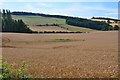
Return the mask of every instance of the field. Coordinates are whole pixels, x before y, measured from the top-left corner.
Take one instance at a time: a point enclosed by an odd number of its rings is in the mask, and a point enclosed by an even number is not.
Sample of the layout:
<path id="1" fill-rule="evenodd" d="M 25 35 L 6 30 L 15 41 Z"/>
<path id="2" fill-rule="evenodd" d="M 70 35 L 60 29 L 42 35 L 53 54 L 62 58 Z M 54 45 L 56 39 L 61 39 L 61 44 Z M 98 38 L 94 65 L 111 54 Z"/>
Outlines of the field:
<path id="1" fill-rule="evenodd" d="M 57 77 L 68 78 L 88 78 L 86 77 L 93 78 L 91 77 L 98 78 L 113 78 L 117 77 L 117 69 L 118 65 L 117 61 L 118 55 L 118 32 L 116 31 L 108 31 L 104 32 L 100 31 L 101 32 L 84 33 L 80 34 L 32 34 L 12 33 L 4 33 L 2 34 L 3 38 L 3 58 L 7 60 L 9 64 L 15 64 L 17 67 L 21 62 L 22 60 L 26 61 L 28 66 L 28 72 L 34 77 L 54 77 L 59 78 Z"/>
<path id="2" fill-rule="evenodd" d="M 38 16 L 14 16 L 16 15 L 12 16 L 14 20 L 15 18 L 17 20 L 18 19 L 22 19 L 30 28 L 30 29 L 38 31 L 42 31 L 44 30 L 43 27 L 45 27 L 45 29 L 46 29 L 46 26 L 44 26 L 43 25 L 42 30 L 40 30 L 41 28 L 39 26 L 35 26 L 38 25 L 43 24 L 41 25 L 50 24 L 55 24 L 53 23 L 61 25 L 62 28 L 59 27 L 57 30 L 55 28 L 54 30 L 51 26 L 49 29 L 49 26 L 47 26 L 47 27 L 48 29 L 46 30 L 49 30 L 52 31 L 50 30 L 56 31 L 67 31 L 65 30 L 69 31 L 67 30 L 71 31 L 75 31 L 88 32 L 92 32 L 97 30 L 88 29 L 90 28 L 85 28 L 74 26 L 68 25 L 65 23 L 65 19 L 55 18 L 44 17 Z M 51 27 L 52 29 L 50 29 Z"/>
<path id="3" fill-rule="evenodd" d="M 64 29 L 57 26 L 30 26 L 28 27 L 34 31 L 42 32 L 45 31 L 60 31 L 69 32 L 69 30 Z"/>
<path id="4" fill-rule="evenodd" d="M 109 21 L 113 23 L 110 23 L 110 26 L 111 24 L 114 28 L 115 25 L 119 26 L 119 23 L 116 23 L 112 20 Z M 103 22 L 101 21 L 107 22 L 107 20 L 101 19 L 90 19 L 94 21 L 98 21 Z"/>
<path id="5" fill-rule="evenodd" d="M 51 18 L 38 16 L 12 16 L 14 20 L 15 18 L 17 20 L 18 19 L 22 19 L 26 24 L 30 26 L 34 26 L 42 24 L 51 24 L 55 23 L 60 24 L 65 24 L 65 19 Z"/>

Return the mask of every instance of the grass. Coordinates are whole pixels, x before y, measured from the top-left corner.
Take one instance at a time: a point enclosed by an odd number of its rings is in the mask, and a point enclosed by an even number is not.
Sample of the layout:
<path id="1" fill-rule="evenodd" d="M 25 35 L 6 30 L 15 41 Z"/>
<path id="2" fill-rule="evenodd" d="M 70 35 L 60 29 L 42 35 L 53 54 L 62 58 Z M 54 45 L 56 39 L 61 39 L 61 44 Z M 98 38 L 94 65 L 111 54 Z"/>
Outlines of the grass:
<path id="1" fill-rule="evenodd" d="M 2 57 L 0 57 L 0 68 L 2 68 Z"/>
<path id="2" fill-rule="evenodd" d="M 45 42 L 70 42 L 79 41 L 83 41 L 85 40 L 81 40 L 69 39 L 47 39 L 49 40 L 44 40 L 32 41 L 16 41 L 12 42 L 11 40 L 11 44 L 26 44 L 27 45 L 36 43 Z"/>
<path id="3" fill-rule="evenodd" d="M 38 16 L 12 16 L 14 20 L 15 19 L 22 19 L 26 24 L 30 26 L 34 26 L 42 24 L 42 25 L 47 24 L 54 24 L 52 23 L 61 24 L 65 24 L 65 19 L 51 18 Z"/>
<path id="4" fill-rule="evenodd" d="M 77 32 L 75 31 L 86 32 L 90 32 L 97 31 L 92 29 L 86 28 L 85 28 L 74 26 L 68 25 L 64 22 L 67 21 L 65 19 L 55 18 L 44 17 L 38 16 L 16 16 L 14 15 L 12 16 L 14 20 L 15 19 L 18 20 L 16 19 L 21 19 L 29 26 L 34 26 L 42 24 L 42 25 L 49 24 L 55 24 L 53 23 L 61 25 L 61 27 L 70 31 L 74 31 Z"/>
<path id="5" fill-rule="evenodd" d="M 67 39 L 53 39 L 45 41 L 46 42 L 70 42 L 79 41 L 79 40 Z"/>
<path id="6" fill-rule="evenodd" d="M 0 69 L 2 69 L 2 58 L 0 54 Z M 2 73 L 0 70 L 0 79 L 2 76 L 1 72 Z"/>
<path id="7" fill-rule="evenodd" d="M 91 32 L 96 31 L 98 30 L 95 30 L 87 28 L 80 27 L 68 25 L 67 24 L 62 27 L 71 31 L 75 31 L 86 32 Z"/>

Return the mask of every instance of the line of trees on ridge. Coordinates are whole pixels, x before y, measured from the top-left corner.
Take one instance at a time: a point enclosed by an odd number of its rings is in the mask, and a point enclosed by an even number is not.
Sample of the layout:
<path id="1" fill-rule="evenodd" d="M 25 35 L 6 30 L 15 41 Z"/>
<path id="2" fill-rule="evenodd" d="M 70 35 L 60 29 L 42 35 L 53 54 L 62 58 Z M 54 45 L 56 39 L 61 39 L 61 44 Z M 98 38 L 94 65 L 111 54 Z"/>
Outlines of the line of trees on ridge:
<path id="1" fill-rule="evenodd" d="M 108 31 L 109 30 L 113 30 L 113 28 L 110 24 L 103 22 L 94 21 L 86 19 L 80 18 L 67 18 L 66 20 L 66 24 L 80 27 L 88 28 L 98 30 Z"/>

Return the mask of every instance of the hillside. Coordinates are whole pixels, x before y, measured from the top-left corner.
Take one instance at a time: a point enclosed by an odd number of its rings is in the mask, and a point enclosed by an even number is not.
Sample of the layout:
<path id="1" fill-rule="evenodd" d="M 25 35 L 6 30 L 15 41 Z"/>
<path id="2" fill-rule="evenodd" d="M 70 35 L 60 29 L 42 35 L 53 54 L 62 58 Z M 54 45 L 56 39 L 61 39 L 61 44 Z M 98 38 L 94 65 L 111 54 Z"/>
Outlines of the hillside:
<path id="1" fill-rule="evenodd" d="M 97 30 L 104 31 L 115 30 L 119 29 L 118 22 L 120 21 L 116 19 L 107 18 L 103 18 L 97 17 L 99 18 L 94 17 L 91 19 L 82 18 L 78 17 L 67 16 L 59 15 L 52 15 L 39 13 L 25 12 L 12 12 L 13 18 L 16 19 L 22 19 L 29 27 L 30 28 L 35 31 L 47 31 L 45 30 L 50 31 L 67 31 L 65 30 L 75 32 L 77 31 L 82 32 L 89 32 Z M 52 27 L 51 28 L 48 26 L 57 26 L 54 28 L 59 27 L 57 30 Z M 42 30 L 41 28 L 42 25 Z M 35 25 L 35 29 L 34 27 Z"/>
<path id="2" fill-rule="evenodd" d="M 32 15 L 12 15 L 13 19 L 17 19 L 15 20 L 20 19 L 22 19 L 31 29 L 35 30 L 40 31 L 40 27 L 39 26 L 37 30 L 36 24 L 37 25 L 43 24 L 41 25 L 50 24 L 59 24 L 60 25 L 59 29 L 61 30 L 65 29 L 63 30 L 71 31 L 75 31 L 88 32 L 97 31 L 95 30 L 91 30 L 93 29 L 79 27 L 75 26 L 67 25 L 65 21 L 67 21 L 65 19 L 61 18 L 46 17 Z M 49 28 L 50 31 L 54 29 L 51 29 Z M 35 29 L 34 27 L 35 25 Z M 61 28 L 63 29 L 60 29 Z"/>
<path id="3" fill-rule="evenodd" d="M 34 26 L 42 24 L 42 25 L 47 24 L 54 24 L 52 23 L 61 24 L 65 24 L 65 19 L 52 18 L 39 16 L 32 16 L 28 15 L 30 16 L 26 15 L 22 16 L 24 15 L 20 16 L 22 15 L 13 15 L 12 17 L 15 19 L 21 19 L 29 26 Z"/>
<path id="4" fill-rule="evenodd" d="M 42 27 L 47 26 L 47 27 L 53 25 L 51 26 L 55 26 L 54 24 L 58 25 L 55 27 L 59 27 L 60 30 L 61 30 L 60 28 L 62 28 L 68 31 L 77 32 L 75 31 L 84 32 L 89 32 L 97 30 L 104 31 L 115 30 L 119 29 L 118 25 L 116 25 L 117 20 L 118 21 L 117 19 L 103 18 L 98 17 L 98 18 L 93 17 L 92 19 L 89 19 L 77 17 L 68 16 L 58 15 L 52 15 L 40 13 L 24 12 L 12 12 L 12 16 L 13 14 L 14 16 L 13 15 L 14 19 L 21 19 L 25 21 L 23 22 L 27 22 L 26 23 L 30 28 L 38 31 L 40 31 L 40 27 L 38 27 L 38 30 L 37 27 L 34 29 L 33 25 L 34 26 L 38 26 L 38 25 L 41 26 L 42 24 Z M 107 21 L 102 20 L 101 22 L 101 19 L 105 19 Z M 54 30 L 49 28 L 50 32 L 51 30 L 55 31 Z M 113 22 L 114 19 L 114 24 Z M 113 27 L 116 26 L 115 28 Z M 112 23 L 111 21 L 112 19 Z M 32 26 L 32 28 L 30 27 Z M 98 19 L 100 20 L 97 20 Z"/>

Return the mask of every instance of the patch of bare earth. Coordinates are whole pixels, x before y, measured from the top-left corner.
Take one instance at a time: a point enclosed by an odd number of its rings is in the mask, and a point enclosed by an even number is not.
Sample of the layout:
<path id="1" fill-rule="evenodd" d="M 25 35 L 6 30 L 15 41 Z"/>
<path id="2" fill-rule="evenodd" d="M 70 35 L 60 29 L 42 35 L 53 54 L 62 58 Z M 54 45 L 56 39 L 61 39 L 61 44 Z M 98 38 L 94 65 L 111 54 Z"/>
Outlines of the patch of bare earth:
<path id="1" fill-rule="evenodd" d="M 39 77 L 37 78 L 44 77 L 52 77 L 59 78 L 57 77 L 68 78 L 87 78 L 87 77 L 91 78 L 95 77 L 94 78 L 98 77 L 101 78 L 113 78 L 117 77 L 117 70 L 118 46 L 118 41 L 117 35 L 118 37 L 118 32 L 113 31 L 111 32 L 98 32 L 78 34 L 29 34 L 9 33 L 4 33 L 2 34 L 3 38 L 3 40 L 9 39 L 10 41 L 5 44 L 7 46 L 15 46 L 13 47 L 4 47 L 3 45 L 3 58 L 4 58 L 10 63 L 8 64 L 13 64 L 13 63 L 17 65 L 21 63 L 22 60 L 26 61 L 28 66 L 28 72 L 35 77 Z M 46 40 L 50 40 L 53 39 L 74 39 L 79 41 L 65 42 L 46 42 Z"/>

